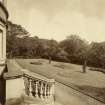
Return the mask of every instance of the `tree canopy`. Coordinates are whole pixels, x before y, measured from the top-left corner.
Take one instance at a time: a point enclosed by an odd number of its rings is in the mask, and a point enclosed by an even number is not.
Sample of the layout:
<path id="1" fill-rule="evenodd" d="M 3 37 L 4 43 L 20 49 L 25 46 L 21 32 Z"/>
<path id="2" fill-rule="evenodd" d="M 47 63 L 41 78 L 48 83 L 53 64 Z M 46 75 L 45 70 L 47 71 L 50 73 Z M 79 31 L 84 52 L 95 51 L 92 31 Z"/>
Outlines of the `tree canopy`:
<path id="1" fill-rule="evenodd" d="M 89 44 L 88 42 L 77 35 L 73 35 L 73 34 L 68 36 L 68 37 L 63 40 L 59 42 L 53 39 L 47 40 L 49 39 L 42 39 L 37 36 L 31 37 L 29 32 L 24 28 L 20 25 L 14 24 L 12 22 L 8 21 L 7 40 L 7 57 L 10 58 L 18 57 L 19 58 L 34 58 L 39 57 L 49 59 L 47 58 L 52 57 L 50 58 L 57 61 L 68 62 L 79 64 L 83 64 L 84 60 L 87 60 L 88 64 L 88 65 L 92 66 L 105 68 L 105 42 L 99 42 L 101 43 L 93 42 Z"/>

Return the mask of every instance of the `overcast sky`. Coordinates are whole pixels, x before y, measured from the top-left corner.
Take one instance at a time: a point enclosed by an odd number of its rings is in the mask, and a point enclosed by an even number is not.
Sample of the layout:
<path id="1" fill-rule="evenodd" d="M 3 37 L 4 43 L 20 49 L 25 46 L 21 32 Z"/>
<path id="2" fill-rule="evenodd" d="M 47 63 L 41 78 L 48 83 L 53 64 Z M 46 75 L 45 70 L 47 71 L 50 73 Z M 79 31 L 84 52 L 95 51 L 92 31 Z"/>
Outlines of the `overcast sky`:
<path id="1" fill-rule="evenodd" d="M 67 36 L 71 34 L 77 34 L 83 38 L 89 41 L 105 41 L 105 0 L 7 0 L 7 7 L 10 15 L 9 20 L 10 20 L 15 23 L 19 24 L 26 28 L 32 35 L 34 35 L 38 36 L 42 38 L 47 38 L 51 39 L 52 38 L 58 40 L 63 40 Z"/>

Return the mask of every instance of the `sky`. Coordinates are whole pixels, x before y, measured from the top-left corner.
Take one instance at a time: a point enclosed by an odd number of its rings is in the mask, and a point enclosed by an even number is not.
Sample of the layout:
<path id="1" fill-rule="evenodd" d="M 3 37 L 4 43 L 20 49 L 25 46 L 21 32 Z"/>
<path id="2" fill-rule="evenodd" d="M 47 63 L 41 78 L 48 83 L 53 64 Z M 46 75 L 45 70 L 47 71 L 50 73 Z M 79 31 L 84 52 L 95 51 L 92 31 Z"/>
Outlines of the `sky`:
<path id="1" fill-rule="evenodd" d="M 39 36 L 40 38 L 55 39 L 55 40 L 60 41 L 64 39 L 68 36 L 72 34 L 74 34 L 78 35 L 82 38 L 85 39 L 90 42 L 93 41 L 98 41 L 96 42 L 105 41 L 105 0 L 7 0 L 7 8 L 9 12 L 9 20 L 10 20 L 14 23 L 22 25 L 22 26 L 30 32 L 32 36 Z"/>

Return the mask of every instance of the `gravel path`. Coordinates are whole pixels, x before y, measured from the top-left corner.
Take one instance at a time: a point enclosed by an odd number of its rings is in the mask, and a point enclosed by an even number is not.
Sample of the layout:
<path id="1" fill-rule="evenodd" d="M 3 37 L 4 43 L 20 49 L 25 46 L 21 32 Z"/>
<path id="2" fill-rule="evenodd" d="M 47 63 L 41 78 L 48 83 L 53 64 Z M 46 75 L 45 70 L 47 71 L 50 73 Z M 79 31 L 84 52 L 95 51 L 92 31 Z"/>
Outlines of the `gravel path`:
<path id="1" fill-rule="evenodd" d="M 55 94 L 56 94 L 55 98 L 57 102 L 62 103 L 62 105 L 105 105 L 105 104 L 102 103 L 92 98 L 85 95 L 70 88 L 62 84 L 58 83 L 56 83 L 55 86 Z"/>

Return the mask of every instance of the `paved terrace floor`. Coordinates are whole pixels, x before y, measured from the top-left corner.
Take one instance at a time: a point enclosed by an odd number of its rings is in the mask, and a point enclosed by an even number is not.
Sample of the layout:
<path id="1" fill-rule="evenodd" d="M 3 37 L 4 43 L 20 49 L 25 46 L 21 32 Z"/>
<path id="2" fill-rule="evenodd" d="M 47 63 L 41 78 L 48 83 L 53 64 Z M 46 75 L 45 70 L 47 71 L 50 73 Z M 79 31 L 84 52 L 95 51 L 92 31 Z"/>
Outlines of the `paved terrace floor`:
<path id="1" fill-rule="evenodd" d="M 88 70 L 86 74 L 82 73 L 82 67 L 79 65 L 70 64 L 66 63 L 52 62 L 52 64 L 48 64 L 48 60 L 38 59 L 16 59 L 16 61 L 22 68 L 27 69 L 31 71 L 44 76 L 48 78 L 54 78 L 57 82 L 61 82 L 56 84 L 56 98 L 55 96 L 56 101 L 62 103 L 62 105 L 104 105 L 104 104 L 94 99 L 82 94 L 83 93 L 78 92 L 73 89 L 70 88 L 66 86 L 65 85 L 71 86 L 72 86 L 83 92 L 85 92 L 89 95 L 98 99 L 98 100 L 105 101 L 105 82 L 104 84 L 105 78 L 105 74 L 98 72 L 94 71 L 90 71 Z M 40 62 L 42 64 L 36 64 L 36 62 Z M 30 64 L 33 62 L 35 62 L 35 64 Z M 60 84 L 61 83 L 63 83 L 63 84 Z"/>

